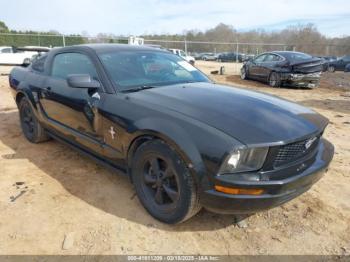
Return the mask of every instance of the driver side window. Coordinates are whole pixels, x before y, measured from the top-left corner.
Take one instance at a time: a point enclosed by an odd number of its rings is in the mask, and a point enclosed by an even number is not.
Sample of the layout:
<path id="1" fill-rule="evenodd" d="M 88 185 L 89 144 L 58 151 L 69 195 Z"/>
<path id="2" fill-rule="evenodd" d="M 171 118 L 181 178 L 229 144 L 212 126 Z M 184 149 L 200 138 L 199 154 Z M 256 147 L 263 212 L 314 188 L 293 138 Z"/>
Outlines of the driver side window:
<path id="1" fill-rule="evenodd" d="M 263 55 L 261 55 L 254 59 L 254 61 L 255 63 L 259 63 L 263 62 L 266 56 L 264 53 Z"/>
<path id="2" fill-rule="evenodd" d="M 87 74 L 91 76 L 94 80 L 98 80 L 98 75 L 96 69 L 94 65 L 91 61 L 86 55 L 78 53 L 62 53 L 55 56 L 52 66 L 52 70 L 51 75 L 58 78 L 67 79 L 68 75 L 73 74 Z"/>

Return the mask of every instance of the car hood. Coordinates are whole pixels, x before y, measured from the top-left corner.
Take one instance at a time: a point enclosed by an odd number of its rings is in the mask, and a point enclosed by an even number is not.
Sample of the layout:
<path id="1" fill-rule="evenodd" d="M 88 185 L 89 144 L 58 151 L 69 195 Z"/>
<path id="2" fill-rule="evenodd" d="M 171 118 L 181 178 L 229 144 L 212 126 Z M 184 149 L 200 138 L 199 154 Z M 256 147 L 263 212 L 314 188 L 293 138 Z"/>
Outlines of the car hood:
<path id="1" fill-rule="evenodd" d="M 246 144 L 268 144 L 286 143 L 298 140 L 309 135 L 322 132 L 328 122 L 326 118 L 309 109 L 283 99 L 257 92 L 209 83 L 191 83 L 189 84 L 173 85 L 144 90 L 140 92 L 130 94 L 130 96 L 145 103 L 157 105 L 177 112 L 207 124 L 233 137 Z"/>

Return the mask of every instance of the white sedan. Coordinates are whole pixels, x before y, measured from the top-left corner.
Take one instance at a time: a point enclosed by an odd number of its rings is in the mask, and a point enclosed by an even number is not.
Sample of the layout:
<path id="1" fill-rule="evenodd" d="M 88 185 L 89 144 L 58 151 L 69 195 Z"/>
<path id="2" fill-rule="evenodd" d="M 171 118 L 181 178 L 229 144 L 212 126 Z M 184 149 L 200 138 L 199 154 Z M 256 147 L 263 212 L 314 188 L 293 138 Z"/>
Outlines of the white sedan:
<path id="1" fill-rule="evenodd" d="M 33 56 L 37 55 L 39 51 L 29 50 L 22 50 L 15 48 L 7 46 L 3 46 L 1 47 L 0 48 L 0 65 L 20 65 L 29 64 L 32 60 Z M 33 47 L 26 47 L 22 49 L 24 49 L 28 48 L 29 49 L 31 48 L 36 49 Z"/>

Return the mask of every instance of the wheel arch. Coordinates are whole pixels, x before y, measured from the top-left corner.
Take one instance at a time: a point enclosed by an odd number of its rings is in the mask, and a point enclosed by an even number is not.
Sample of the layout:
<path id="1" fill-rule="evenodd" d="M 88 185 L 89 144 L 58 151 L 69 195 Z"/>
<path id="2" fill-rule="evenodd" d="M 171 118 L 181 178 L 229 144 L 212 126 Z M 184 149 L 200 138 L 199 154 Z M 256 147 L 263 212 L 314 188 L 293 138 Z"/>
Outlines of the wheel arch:
<path id="1" fill-rule="evenodd" d="M 195 180 L 198 180 L 198 175 L 202 174 L 205 169 L 205 167 L 200 153 L 194 142 L 193 142 L 189 136 L 182 127 L 176 125 L 168 120 L 153 119 L 153 120 L 148 119 L 140 122 L 136 124 L 140 127 L 129 144 L 127 152 L 127 159 L 128 171 L 132 170 L 131 169 L 131 165 L 133 156 L 139 147 L 144 143 L 148 141 L 158 139 L 163 141 L 173 148 L 180 156 L 186 165 L 189 169 L 194 175 Z"/>
<path id="2" fill-rule="evenodd" d="M 15 100 L 18 107 L 20 102 L 23 98 L 27 98 L 33 108 L 36 112 L 36 108 L 37 109 L 34 97 L 30 91 L 23 88 L 19 90 L 18 90 L 16 95 L 15 98 Z"/>

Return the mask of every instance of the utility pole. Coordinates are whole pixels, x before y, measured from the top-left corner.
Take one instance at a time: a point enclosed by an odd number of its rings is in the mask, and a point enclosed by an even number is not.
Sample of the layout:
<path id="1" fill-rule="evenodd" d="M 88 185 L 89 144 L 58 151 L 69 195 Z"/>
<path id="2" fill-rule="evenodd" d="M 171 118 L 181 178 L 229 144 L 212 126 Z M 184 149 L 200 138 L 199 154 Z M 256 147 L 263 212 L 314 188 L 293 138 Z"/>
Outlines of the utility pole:
<path id="1" fill-rule="evenodd" d="M 64 47 L 66 46 L 65 39 L 65 35 L 62 35 L 63 48 Z"/>

